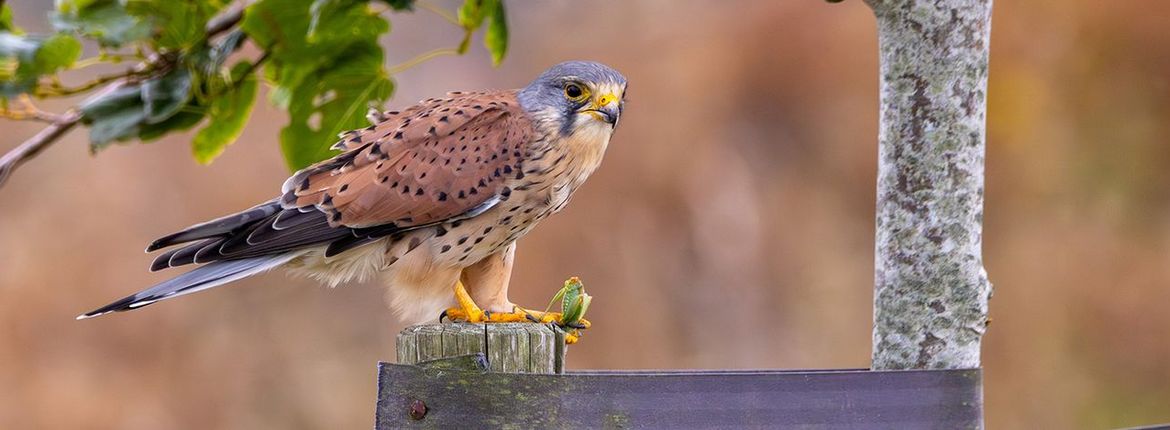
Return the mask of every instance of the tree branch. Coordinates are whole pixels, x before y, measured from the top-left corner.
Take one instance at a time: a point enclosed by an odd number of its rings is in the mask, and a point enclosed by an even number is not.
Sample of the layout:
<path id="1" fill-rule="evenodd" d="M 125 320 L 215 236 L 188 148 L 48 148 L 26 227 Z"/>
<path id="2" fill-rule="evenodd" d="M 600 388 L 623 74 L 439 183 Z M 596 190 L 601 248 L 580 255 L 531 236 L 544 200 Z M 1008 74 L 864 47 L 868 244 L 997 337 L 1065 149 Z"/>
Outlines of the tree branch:
<path id="1" fill-rule="evenodd" d="M 0 157 L 0 187 L 18 167 L 56 142 L 81 121 L 83 117 L 80 111 L 75 107 L 70 109 L 64 114 L 57 116 L 50 125 L 12 150 Z M 174 66 L 178 56 L 172 55 L 155 55 L 123 75 L 115 75 L 106 79 L 100 78 L 92 86 L 88 84 L 68 93 L 82 92 L 106 84 L 94 97 L 99 97 L 116 89 L 147 71 L 166 70 Z M 207 38 L 211 38 L 231 29 L 243 19 L 244 6 L 240 4 L 233 4 L 224 12 L 208 21 L 205 29 Z"/>

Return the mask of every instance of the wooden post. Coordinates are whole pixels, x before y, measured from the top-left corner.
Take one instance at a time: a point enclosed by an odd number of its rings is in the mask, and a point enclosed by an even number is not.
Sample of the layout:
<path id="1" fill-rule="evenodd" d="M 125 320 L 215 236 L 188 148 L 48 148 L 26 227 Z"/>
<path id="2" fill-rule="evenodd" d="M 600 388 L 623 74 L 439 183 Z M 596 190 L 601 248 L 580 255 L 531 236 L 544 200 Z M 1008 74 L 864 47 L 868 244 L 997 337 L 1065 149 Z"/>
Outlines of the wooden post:
<path id="1" fill-rule="evenodd" d="M 565 345 L 563 333 L 547 325 L 527 323 L 503 323 L 483 324 L 448 323 L 418 325 L 409 327 L 400 332 L 396 341 L 398 364 L 412 364 L 479 353 L 486 357 L 489 371 L 508 373 L 561 374 L 564 370 Z"/>
<path id="2" fill-rule="evenodd" d="M 872 368 L 877 369 L 936 369 L 975 368 L 980 366 L 980 345 L 988 320 L 988 303 L 992 290 L 982 259 L 982 234 L 986 105 L 992 0 L 866 0 L 877 17 L 881 66 L 881 106 L 879 140 L 875 264 L 875 299 Z"/>

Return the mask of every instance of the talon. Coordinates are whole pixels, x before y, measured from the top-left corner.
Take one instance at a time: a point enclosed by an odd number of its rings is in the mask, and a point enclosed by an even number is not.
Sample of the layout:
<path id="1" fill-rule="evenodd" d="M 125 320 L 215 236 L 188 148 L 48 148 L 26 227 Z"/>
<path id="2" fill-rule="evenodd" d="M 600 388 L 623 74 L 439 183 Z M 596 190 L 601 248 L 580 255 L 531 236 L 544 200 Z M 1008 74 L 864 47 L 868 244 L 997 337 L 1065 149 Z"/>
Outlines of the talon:
<path id="1" fill-rule="evenodd" d="M 444 319 L 448 317 L 448 310 L 443 310 L 440 315 L 438 319 L 439 323 L 442 323 Z"/>

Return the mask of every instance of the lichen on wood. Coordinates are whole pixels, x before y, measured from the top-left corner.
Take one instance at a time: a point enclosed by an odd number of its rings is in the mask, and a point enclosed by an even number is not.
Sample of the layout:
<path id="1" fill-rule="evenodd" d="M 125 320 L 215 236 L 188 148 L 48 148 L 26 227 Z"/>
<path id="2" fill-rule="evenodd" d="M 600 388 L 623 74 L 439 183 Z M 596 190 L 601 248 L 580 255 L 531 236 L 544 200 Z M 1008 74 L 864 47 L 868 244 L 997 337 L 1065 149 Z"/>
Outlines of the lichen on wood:
<path id="1" fill-rule="evenodd" d="M 875 369 L 940 368 L 974 368 L 980 365 L 980 342 L 985 330 L 991 289 L 981 256 L 984 177 L 985 131 L 991 0 L 866 0 L 877 17 L 881 65 L 881 105 L 875 259 L 875 303 L 872 364 Z"/>

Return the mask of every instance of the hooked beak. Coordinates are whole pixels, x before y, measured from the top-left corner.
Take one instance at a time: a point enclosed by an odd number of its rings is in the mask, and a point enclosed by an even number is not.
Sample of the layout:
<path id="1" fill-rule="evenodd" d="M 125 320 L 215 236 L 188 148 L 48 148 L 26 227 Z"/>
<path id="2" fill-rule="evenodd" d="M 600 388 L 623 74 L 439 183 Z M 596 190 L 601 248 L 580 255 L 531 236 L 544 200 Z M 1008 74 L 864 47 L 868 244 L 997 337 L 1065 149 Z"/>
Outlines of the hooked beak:
<path id="1" fill-rule="evenodd" d="M 586 111 L 593 115 L 597 119 L 612 125 L 616 125 L 621 113 L 621 104 L 617 97 L 610 93 L 597 98 Z"/>

